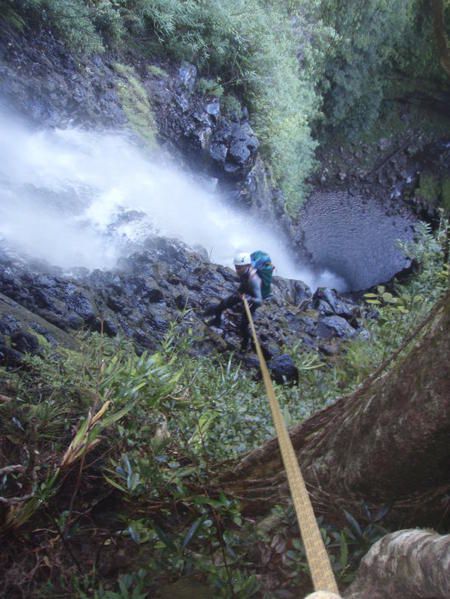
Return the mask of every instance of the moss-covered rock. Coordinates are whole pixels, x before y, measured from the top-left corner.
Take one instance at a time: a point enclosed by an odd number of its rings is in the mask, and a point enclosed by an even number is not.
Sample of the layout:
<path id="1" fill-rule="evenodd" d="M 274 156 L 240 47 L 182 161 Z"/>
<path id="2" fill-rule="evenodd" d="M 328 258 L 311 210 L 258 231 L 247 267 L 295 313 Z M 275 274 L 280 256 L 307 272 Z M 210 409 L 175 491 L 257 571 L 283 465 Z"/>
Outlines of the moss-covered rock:
<path id="1" fill-rule="evenodd" d="M 123 108 L 131 128 L 153 147 L 157 146 L 156 135 L 157 129 L 155 119 L 149 97 L 138 76 L 133 67 L 119 63 L 115 63 L 115 69 L 121 78 L 116 83 L 116 88 Z"/>

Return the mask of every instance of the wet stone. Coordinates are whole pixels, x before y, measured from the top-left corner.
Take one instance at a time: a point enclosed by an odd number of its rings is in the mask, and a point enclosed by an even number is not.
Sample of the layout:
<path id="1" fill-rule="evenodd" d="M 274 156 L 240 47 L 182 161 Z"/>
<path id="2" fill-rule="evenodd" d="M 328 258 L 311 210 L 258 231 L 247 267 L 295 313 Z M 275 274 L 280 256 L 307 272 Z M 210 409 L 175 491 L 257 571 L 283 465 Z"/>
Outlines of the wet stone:
<path id="1" fill-rule="evenodd" d="M 355 335 L 355 329 L 343 318 L 339 316 L 325 316 L 319 320 L 317 328 L 317 336 L 320 338 L 326 339 L 336 335 L 343 338 L 349 338 Z"/>
<path id="2" fill-rule="evenodd" d="M 187 63 L 183 63 L 178 72 L 179 78 L 182 84 L 189 92 L 193 91 L 196 83 L 197 77 L 197 70 L 195 66 L 191 64 Z"/>
<path id="3" fill-rule="evenodd" d="M 36 353 L 39 348 L 39 343 L 38 339 L 35 335 L 20 330 L 11 334 L 10 338 L 11 340 L 11 347 L 15 350 L 23 354 L 29 354 Z"/>
<path id="4" fill-rule="evenodd" d="M 292 359 L 287 353 L 274 358 L 268 362 L 268 366 L 271 376 L 276 383 L 281 384 L 295 385 L 298 384 L 299 376 L 299 372 Z"/>
<path id="5" fill-rule="evenodd" d="M 212 143 L 209 149 L 209 153 L 212 159 L 216 161 L 221 163 L 225 162 L 226 157 L 228 152 L 228 149 L 226 145 L 221 143 Z"/>
<path id="6" fill-rule="evenodd" d="M 6 335 L 10 335 L 11 333 L 19 328 L 19 323 L 17 319 L 10 315 L 4 315 L 0 320 L 0 333 Z"/>
<path id="7" fill-rule="evenodd" d="M 158 303 L 163 301 L 164 300 L 164 296 L 160 289 L 154 288 L 155 289 L 151 289 L 146 295 L 146 297 L 150 303 Z"/>
<path id="8" fill-rule="evenodd" d="M 250 157 L 251 153 L 247 145 L 244 141 L 237 141 L 232 143 L 230 147 L 229 154 L 232 159 L 239 165 L 244 165 Z"/>

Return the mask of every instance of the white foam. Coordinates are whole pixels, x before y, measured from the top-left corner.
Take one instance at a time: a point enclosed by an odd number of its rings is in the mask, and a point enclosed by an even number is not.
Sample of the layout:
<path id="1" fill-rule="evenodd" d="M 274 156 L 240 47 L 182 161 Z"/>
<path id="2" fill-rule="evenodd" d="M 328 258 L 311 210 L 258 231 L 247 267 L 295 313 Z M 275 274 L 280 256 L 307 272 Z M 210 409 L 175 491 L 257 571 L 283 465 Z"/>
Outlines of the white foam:
<path id="1" fill-rule="evenodd" d="M 191 246 L 203 246 L 213 262 L 231 266 L 233 255 L 238 251 L 262 249 L 270 254 L 280 276 L 302 280 L 314 288 L 320 283 L 307 268 L 301 268 L 287 250 L 285 242 L 274 234 L 268 226 L 264 226 L 228 207 L 217 194 L 207 190 L 176 169 L 152 163 L 142 151 L 121 134 L 103 133 L 79 129 L 33 130 L 20 121 L 0 111 L 0 235 L 26 253 L 63 267 L 112 268 L 123 250 L 123 239 L 138 241 L 155 230 L 164 235 L 178 238 Z M 119 216 L 128 210 L 143 213 L 142 217 L 120 223 Z M 343 287 L 336 278 L 324 273 L 323 277 L 334 286 Z"/>

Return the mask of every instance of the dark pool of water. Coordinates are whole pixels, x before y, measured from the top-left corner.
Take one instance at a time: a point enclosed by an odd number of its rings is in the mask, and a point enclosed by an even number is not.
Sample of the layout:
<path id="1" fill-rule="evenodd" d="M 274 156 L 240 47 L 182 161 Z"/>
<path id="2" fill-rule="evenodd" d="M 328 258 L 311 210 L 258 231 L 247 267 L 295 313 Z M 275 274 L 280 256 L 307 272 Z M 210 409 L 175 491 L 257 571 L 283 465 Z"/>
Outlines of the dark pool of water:
<path id="1" fill-rule="evenodd" d="M 398 245 L 398 241 L 412 241 L 416 219 L 401 203 L 388 200 L 382 202 L 378 199 L 352 195 L 345 192 L 316 192 L 309 199 L 302 210 L 300 227 L 303 234 L 305 248 L 312 257 L 317 268 L 331 270 L 346 280 L 349 291 L 361 290 L 387 281 L 410 264 Z"/>

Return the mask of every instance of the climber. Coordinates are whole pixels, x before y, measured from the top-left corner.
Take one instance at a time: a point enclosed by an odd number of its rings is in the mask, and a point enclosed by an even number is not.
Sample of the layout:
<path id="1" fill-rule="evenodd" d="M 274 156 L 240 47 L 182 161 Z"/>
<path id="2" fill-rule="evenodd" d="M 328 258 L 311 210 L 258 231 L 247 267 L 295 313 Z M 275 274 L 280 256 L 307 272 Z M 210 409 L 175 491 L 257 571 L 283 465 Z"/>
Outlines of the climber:
<path id="1" fill-rule="evenodd" d="M 238 254 L 234 259 L 234 264 L 240 283 L 237 291 L 226 298 L 216 305 L 208 306 L 204 313 L 205 316 L 213 316 L 215 317 L 206 324 L 213 326 L 220 327 L 222 312 L 226 309 L 237 306 L 241 314 L 239 326 L 239 331 L 241 338 L 241 350 L 245 352 L 248 348 L 250 336 L 249 324 L 242 299 L 244 295 L 248 302 L 250 310 L 253 315 L 258 307 L 262 304 L 263 299 L 262 292 L 262 281 L 256 269 L 252 265 L 252 259 L 250 254 L 244 252 Z"/>

